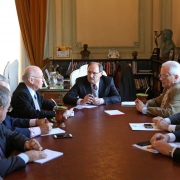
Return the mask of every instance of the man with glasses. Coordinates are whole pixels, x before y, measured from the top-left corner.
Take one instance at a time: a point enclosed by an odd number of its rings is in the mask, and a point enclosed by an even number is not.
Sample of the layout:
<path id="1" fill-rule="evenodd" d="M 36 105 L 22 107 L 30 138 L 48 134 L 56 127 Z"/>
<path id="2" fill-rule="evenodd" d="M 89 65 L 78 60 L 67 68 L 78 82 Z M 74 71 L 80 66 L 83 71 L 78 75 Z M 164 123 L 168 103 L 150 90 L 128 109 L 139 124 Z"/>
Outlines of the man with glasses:
<path id="1" fill-rule="evenodd" d="M 53 109 L 55 105 L 54 103 L 44 99 L 41 95 L 40 97 L 38 90 L 43 87 L 42 86 L 44 81 L 43 73 L 41 69 L 39 67 L 35 66 L 28 66 L 25 70 L 22 78 L 24 82 L 19 83 L 19 84 L 13 93 L 11 104 L 13 108 L 12 112 L 8 114 L 13 117 L 28 118 L 51 118 L 55 116 L 55 111 L 53 111 Z"/>
<path id="2" fill-rule="evenodd" d="M 168 117 L 179 112 L 180 112 L 180 65 L 178 62 L 174 61 L 168 61 L 164 63 L 163 62 L 161 69 L 159 77 L 162 84 L 163 89 L 164 87 L 162 94 L 156 98 L 155 98 L 148 100 L 146 105 L 142 103 L 143 102 L 138 99 L 137 98 L 135 102 L 136 104 L 136 109 L 144 114 L 147 114 L 155 116 L 160 116 L 164 118 Z"/>
<path id="3" fill-rule="evenodd" d="M 13 118 L 7 115 L 6 114 L 5 120 L 4 118 L 3 124 L 8 128 L 12 130 L 14 130 L 21 133 L 26 136 L 30 138 L 32 138 L 41 134 L 45 134 L 49 133 L 52 129 L 52 123 L 48 123 L 50 122 L 45 118 L 41 119 L 29 119 Z M 10 90 L 10 87 L 8 81 L 4 76 L 0 75 L 0 85 L 1 85 L 5 87 Z M 7 112 L 11 112 L 12 110 L 12 106 L 10 106 L 7 111 Z M 36 126 L 38 127 L 35 127 Z"/>
<path id="4" fill-rule="evenodd" d="M 66 104 L 80 104 L 78 105 L 91 104 L 96 105 L 107 104 L 120 103 L 121 101 L 118 91 L 117 91 L 112 78 L 103 75 L 103 68 L 101 64 L 95 62 L 91 62 L 88 66 L 87 73 L 87 75 L 82 77 L 77 78 L 76 81 L 75 85 L 71 88 L 65 96 L 64 95 L 63 102 Z"/>
<path id="5" fill-rule="evenodd" d="M 26 163 L 31 162 L 32 162 L 39 159 L 45 158 L 48 156 L 41 150 L 43 149 L 37 140 L 33 139 L 30 140 L 30 139 L 15 131 L 11 131 L 11 130 L 6 128 L 4 124 L 2 123 L 6 116 L 7 111 L 10 106 L 11 94 L 9 90 L 7 88 L 0 85 L 0 176 L 4 176 L 14 171 L 25 167 Z M 15 156 L 10 156 L 10 154 L 15 150 L 17 150 L 25 153 L 21 153 Z"/>

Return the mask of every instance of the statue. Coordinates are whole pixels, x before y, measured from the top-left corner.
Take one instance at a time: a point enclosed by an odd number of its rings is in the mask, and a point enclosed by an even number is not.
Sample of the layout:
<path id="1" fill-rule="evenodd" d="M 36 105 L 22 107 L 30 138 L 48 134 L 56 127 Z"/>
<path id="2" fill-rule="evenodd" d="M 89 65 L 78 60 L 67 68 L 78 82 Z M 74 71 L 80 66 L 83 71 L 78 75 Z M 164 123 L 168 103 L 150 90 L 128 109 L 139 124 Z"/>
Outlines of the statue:
<path id="1" fill-rule="evenodd" d="M 87 50 L 88 46 L 89 45 L 85 44 L 83 46 L 84 50 L 83 51 L 82 50 L 80 54 L 82 55 L 82 59 L 89 59 L 90 51 Z"/>
<path id="2" fill-rule="evenodd" d="M 161 36 L 162 32 L 163 31 L 157 32 L 159 31 L 154 31 L 154 40 L 156 47 L 156 49 L 155 47 L 152 53 L 151 59 L 154 59 L 159 60 L 160 52 L 160 48 L 158 48 L 158 37 Z"/>
<path id="3" fill-rule="evenodd" d="M 132 53 L 133 59 L 137 59 L 138 52 L 137 51 L 133 51 Z"/>
<path id="4" fill-rule="evenodd" d="M 162 32 L 161 30 L 159 34 L 158 31 L 154 31 L 154 38 L 157 49 L 158 47 L 158 41 L 157 40 L 160 35 L 161 37 Z"/>
<path id="5" fill-rule="evenodd" d="M 162 33 L 162 35 L 161 39 L 164 44 L 162 48 L 162 58 L 165 57 L 163 58 L 169 59 L 170 51 L 172 56 L 172 51 L 171 51 L 172 49 L 174 54 L 175 46 L 175 45 L 173 41 L 172 42 L 172 37 L 173 33 L 171 29 L 164 29 Z"/>

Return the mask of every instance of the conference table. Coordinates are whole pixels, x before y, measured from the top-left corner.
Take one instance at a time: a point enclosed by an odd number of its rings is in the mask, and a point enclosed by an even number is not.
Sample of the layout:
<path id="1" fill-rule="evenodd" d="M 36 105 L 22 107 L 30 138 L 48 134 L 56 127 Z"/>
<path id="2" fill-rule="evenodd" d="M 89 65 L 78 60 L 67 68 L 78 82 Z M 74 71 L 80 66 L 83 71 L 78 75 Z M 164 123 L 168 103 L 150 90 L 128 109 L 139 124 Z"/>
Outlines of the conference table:
<path id="1" fill-rule="evenodd" d="M 25 180 L 104 180 L 162 180 L 176 179 L 179 177 L 180 167 L 180 162 L 174 162 L 171 157 L 165 156 L 161 154 L 156 154 L 141 150 L 133 146 L 132 145 L 138 142 L 149 140 L 156 131 L 132 131 L 128 123 L 143 123 L 152 122 L 152 116 L 143 115 L 137 111 L 135 107 L 122 107 L 121 104 L 114 104 L 112 105 L 102 105 L 96 108 L 89 109 L 85 108 L 80 110 L 78 109 L 74 109 L 74 117 L 71 117 L 66 120 L 64 130 L 68 133 L 72 134 L 74 138 L 58 139 L 54 139 L 53 136 L 40 136 L 36 138 L 45 149 L 50 149 L 56 151 L 63 152 L 63 156 L 58 157 L 43 164 L 33 163 L 28 163 L 26 167 L 10 174 L 4 177 L 5 180 L 13 180 L 11 179 Z M 111 116 L 104 112 L 104 110 L 119 110 L 126 114 L 118 116 Z M 73 106 L 67 106 L 70 108 Z"/>

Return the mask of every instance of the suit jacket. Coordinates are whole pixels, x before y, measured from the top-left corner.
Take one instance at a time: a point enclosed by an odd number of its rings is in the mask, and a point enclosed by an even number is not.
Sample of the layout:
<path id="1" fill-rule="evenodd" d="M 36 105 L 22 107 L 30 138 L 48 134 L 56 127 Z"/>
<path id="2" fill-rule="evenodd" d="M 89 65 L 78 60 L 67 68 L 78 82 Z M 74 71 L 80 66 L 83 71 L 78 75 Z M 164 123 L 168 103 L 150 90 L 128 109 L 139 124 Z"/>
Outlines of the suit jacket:
<path id="1" fill-rule="evenodd" d="M 180 161 L 180 148 L 176 148 L 176 149 L 173 154 L 173 160 L 176 161 Z M 180 142 L 180 131 L 176 131 L 173 133 L 176 137 L 175 143 L 176 142 Z"/>
<path id="2" fill-rule="evenodd" d="M 4 125 L 9 129 L 14 130 L 28 137 L 29 139 L 30 137 L 30 130 L 28 129 L 29 127 L 29 123 L 30 119 L 26 119 L 16 118 L 11 117 L 7 115 L 3 122 Z"/>
<path id="3" fill-rule="evenodd" d="M 8 113 L 9 115 L 13 117 L 26 118 L 47 118 L 51 118 L 55 116 L 55 112 L 53 111 L 54 103 L 50 102 L 51 101 L 46 100 L 41 96 L 40 96 L 38 91 L 36 91 L 38 101 L 41 111 L 35 109 L 35 107 L 33 99 L 28 89 L 25 84 L 26 83 L 19 83 L 19 84 L 13 93 L 13 95 L 11 100 L 11 104 L 13 108 L 12 112 Z"/>
<path id="4" fill-rule="evenodd" d="M 9 130 L 1 122 L 0 127 L 0 146 L 7 158 L 0 159 L 0 176 L 3 176 L 23 167 L 25 167 L 25 163 L 23 159 L 18 156 L 14 156 L 8 157 L 13 150 L 24 151 L 24 143 L 30 139 L 26 137 L 17 132 Z"/>
<path id="5" fill-rule="evenodd" d="M 176 131 L 180 130 L 180 113 L 176 113 L 178 114 L 175 114 L 169 117 L 169 118 L 171 122 L 171 124 L 176 125 L 175 130 Z"/>
<path id="6" fill-rule="evenodd" d="M 64 95 L 63 102 L 66 104 L 77 104 L 77 100 L 80 98 L 82 99 L 88 94 L 92 94 L 91 85 L 88 81 L 87 78 L 87 76 L 83 76 L 76 79 L 76 83 L 75 84 L 68 92 L 65 96 Z M 117 91 L 112 78 L 108 77 L 103 75 L 104 76 L 101 76 L 99 84 L 99 98 L 103 98 L 105 102 L 105 104 L 120 103 L 121 101 L 120 95 L 119 95 L 118 91 Z"/>
<path id="7" fill-rule="evenodd" d="M 162 94 L 156 98 L 149 100 L 148 99 L 147 114 L 149 114 L 155 116 L 160 116 L 164 118 L 168 117 L 179 112 L 180 112 L 180 83 L 179 83 L 172 87 L 171 87 L 165 104 L 164 108 L 160 108 L 162 100 L 167 90 L 167 89 L 164 88 Z"/>
<path id="8" fill-rule="evenodd" d="M 126 62 L 122 61 L 123 62 L 118 63 L 117 68 L 115 74 L 115 76 L 117 72 L 120 65 L 120 76 L 117 78 L 119 78 L 118 85 L 119 89 L 119 93 L 121 97 L 121 101 L 133 101 L 137 98 L 136 95 L 136 88 L 133 75 L 131 67 Z"/>

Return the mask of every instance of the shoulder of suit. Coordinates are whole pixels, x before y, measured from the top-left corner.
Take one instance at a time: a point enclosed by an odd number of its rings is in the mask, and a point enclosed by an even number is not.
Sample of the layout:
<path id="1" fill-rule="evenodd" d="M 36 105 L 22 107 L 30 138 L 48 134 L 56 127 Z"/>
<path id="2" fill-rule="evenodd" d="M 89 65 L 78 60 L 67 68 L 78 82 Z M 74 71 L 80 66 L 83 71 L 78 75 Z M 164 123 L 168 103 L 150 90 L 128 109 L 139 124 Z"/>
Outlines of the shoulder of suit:
<path id="1" fill-rule="evenodd" d="M 77 78 L 76 81 L 80 81 L 87 80 L 87 74 L 86 76 L 82 76 Z"/>

